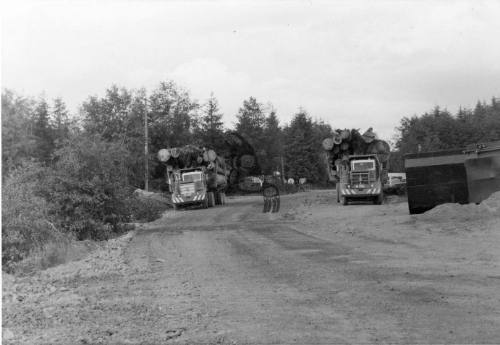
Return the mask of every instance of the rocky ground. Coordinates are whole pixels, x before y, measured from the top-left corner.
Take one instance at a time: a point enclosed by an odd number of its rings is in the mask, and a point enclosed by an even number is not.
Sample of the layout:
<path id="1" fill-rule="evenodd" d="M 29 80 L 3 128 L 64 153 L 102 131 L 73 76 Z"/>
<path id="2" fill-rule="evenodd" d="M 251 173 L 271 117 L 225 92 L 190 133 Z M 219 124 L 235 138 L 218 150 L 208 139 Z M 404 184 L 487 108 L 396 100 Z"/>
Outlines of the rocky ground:
<path id="1" fill-rule="evenodd" d="M 340 207 L 333 191 L 311 191 L 282 197 L 281 211 L 277 214 L 262 214 L 262 198 L 255 196 L 231 198 L 226 207 L 166 212 L 162 219 L 142 226 L 123 237 L 109 241 L 80 260 L 70 262 L 28 275 L 3 275 L 3 344 L 194 344 L 419 343 L 497 343 L 500 335 L 500 193 L 481 205 L 442 205 L 422 215 L 409 216 L 405 201 L 393 196 L 383 205 L 358 204 Z"/>

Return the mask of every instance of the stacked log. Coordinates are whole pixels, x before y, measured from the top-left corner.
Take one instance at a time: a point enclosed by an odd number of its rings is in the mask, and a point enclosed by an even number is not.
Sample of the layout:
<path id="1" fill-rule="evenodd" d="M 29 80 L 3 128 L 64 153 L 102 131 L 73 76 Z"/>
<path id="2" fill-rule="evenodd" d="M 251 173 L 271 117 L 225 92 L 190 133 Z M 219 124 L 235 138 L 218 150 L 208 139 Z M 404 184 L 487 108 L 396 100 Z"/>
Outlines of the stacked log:
<path id="1" fill-rule="evenodd" d="M 227 176 L 229 172 L 223 157 L 217 155 L 214 150 L 199 147 L 192 145 L 184 145 L 186 146 L 167 149 L 163 149 L 158 152 L 158 159 L 167 165 L 167 172 L 178 169 L 204 167 L 206 172 L 208 189 L 220 191 L 225 189 L 227 185 Z"/>
<path id="2" fill-rule="evenodd" d="M 325 138 L 322 143 L 323 149 L 328 153 L 330 166 L 336 166 L 343 162 L 347 161 L 351 155 L 376 154 L 382 164 L 386 164 L 389 158 L 390 148 L 387 142 L 380 140 L 374 132 L 372 128 L 370 128 L 362 134 L 356 129 L 342 129 L 335 130 L 332 137 Z"/>
<path id="3" fill-rule="evenodd" d="M 239 184 L 245 177 L 252 176 L 257 176 L 261 174 L 261 171 L 254 148 L 250 144 L 243 136 L 236 132 L 228 131 L 225 135 L 225 144 L 228 152 L 226 158 L 227 166 L 230 171 L 229 180 L 229 185 L 234 189 L 239 189 Z"/>
<path id="4" fill-rule="evenodd" d="M 220 165 L 223 160 L 216 152 L 210 149 L 202 148 L 192 145 L 187 145 L 180 147 L 176 147 L 168 149 L 161 149 L 158 153 L 158 160 L 175 169 L 192 168 L 202 166 L 208 167 L 212 162 L 218 161 Z"/>
<path id="5" fill-rule="evenodd" d="M 200 165 L 200 162 L 203 162 L 203 149 L 197 147 L 192 145 L 188 145 L 181 147 L 176 147 L 168 149 L 161 149 L 158 153 L 158 158 L 160 161 L 173 168 L 178 169 L 193 167 Z"/>
<path id="6" fill-rule="evenodd" d="M 215 151 L 206 148 L 202 148 L 192 145 L 186 145 L 182 147 L 163 149 L 158 152 L 158 157 L 159 161 L 166 164 L 171 169 L 169 170 L 205 166 L 208 172 L 214 171 L 219 176 L 213 176 L 209 174 L 208 181 L 210 186 L 214 178 L 220 181 L 222 177 L 229 176 L 229 186 L 238 190 L 240 182 L 249 176 L 261 176 L 261 171 L 254 148 L 250 144 L 243 136 L 236 132 L 229 131 L 225 133 L 225 148 L 222 155 L 218 155 Z M 221 185 L 218 181 L 217 186 Z"/>

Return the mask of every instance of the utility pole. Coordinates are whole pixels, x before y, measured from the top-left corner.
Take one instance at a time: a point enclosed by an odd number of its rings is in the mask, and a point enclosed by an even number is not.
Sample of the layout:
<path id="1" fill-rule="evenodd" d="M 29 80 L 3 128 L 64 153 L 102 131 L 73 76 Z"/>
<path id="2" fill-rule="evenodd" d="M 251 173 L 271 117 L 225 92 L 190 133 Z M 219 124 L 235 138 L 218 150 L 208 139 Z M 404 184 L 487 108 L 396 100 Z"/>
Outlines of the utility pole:
<path id="1" fill-rule="evenodd" d="M 144 143 L 145 165 L 145 190 L 148 191 L 149 189 L 149 162 L 148 135 L 148 120 L 147 97 L 145 92 L 145 99 L 144 106 L 145 104 L 144 119 Z"/>
<path id="2" fill-rule="evenodd" d="M 281 164 L 281 174 L 282 174 L 281 176 L 283 181 L 285 181 L 284 168 L 284 162 L 283 155 L 280 156 Z"/>

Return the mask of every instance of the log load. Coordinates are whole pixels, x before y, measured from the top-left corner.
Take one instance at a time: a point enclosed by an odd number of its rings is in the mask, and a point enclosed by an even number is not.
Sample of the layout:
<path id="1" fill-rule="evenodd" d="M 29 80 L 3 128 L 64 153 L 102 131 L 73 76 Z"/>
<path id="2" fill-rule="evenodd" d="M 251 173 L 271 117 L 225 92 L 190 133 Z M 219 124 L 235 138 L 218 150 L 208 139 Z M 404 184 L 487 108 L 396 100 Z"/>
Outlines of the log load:
<path id="1" fill-rule="evenodd" d="M 185 146 L 166 149 L 161 149 L 158 153 L 158 159 L 167 166 L 167 172 L 178 169 L 204 167 L 207 178 L 207 185 L 209 190 L 218 191 L 222 191 L 226 189 L 227 185 L 227 177 L 229 174 L 224 158 L 216 154 L 214 150 L 199 147 L 192 145 L 185 145 Z"/>
<path id="2" fill-rule="evenodd" d="M 239 183 L 247 177 L 252 176 L 259 176 L 262 172 L 254 149 L 248 141 L 243 136 L 236 132 L 230 131 L 225 133 L 225 143 L 227 150 L 226 161 L 227 167 L 230 171 L 229 180 L 229 186 L 234 189 L 239 189 Z"/>
<path id="3" fill-rule="evenodd" d="M 329 165 L 334 169 L 343 162 L 348 161 L 350 156 L 354 155 L 375 154 L 381 163 L 386 167 L 389 159 L 390 151 L 389 145 L 386 141 L 378 139 L 378 138 L 371 127 L 362 134 L 356 129 L 351 129 L 335 130 L 332 136 L 324 139 L 322 143 L 323 148 L 327 153 Z"/>
<path id="4" fill-rule="evenodd" d="M 186 145 L 182 147 L 176 147 L 168 149 L 161 149 L 158 153 L 158 157 L 159 161 L 173 167 L 175 169 L 180 169 L 194 167 L 199 166 L 203 164 L 203 158 L 204 150 L 200 148 L 193 145 Z"/>
<path id="5" fill-rule="evenodd" d="M 224 134 L 224 142 L 225 146 L 222 154 L 218 154 L 213 150 L 192 145 L 187 145 L 175 148 L 163 149 L 158 152 L 158 160 L 166 165 L 171 170 L 203 166 L 207 169 L 207 182 L 212 189 L 214 185 L 221 186 L 224 179 L 228 180 L 227 183 L 231 189 L 238 189 L 241 181 L 250 176 L 260 176 L 262 172 L 254 149 L 248 141 L 243 136 L 236 132 L 229 131 Z M 217 173 L 215 175 L 210 175 L 211 170 Z"/>

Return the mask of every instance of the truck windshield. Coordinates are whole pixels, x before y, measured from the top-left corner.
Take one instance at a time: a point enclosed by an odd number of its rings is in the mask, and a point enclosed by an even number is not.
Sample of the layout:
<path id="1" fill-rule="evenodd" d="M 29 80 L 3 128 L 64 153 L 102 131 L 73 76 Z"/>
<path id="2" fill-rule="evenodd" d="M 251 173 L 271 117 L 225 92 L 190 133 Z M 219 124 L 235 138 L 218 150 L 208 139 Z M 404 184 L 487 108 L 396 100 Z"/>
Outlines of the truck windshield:
<path id="1" fill-rule="evenodd" d="M 185 182 L 192 182 L 199 181 L 202 179 L 202 175 L 201 172 L 189 172 L 191 173 L 186 173 L 182 174 L 182 181 Z"/>
<path id="2" fill-rule="evenodd" d="M 375 162 L 371 160 L 366 160 L 364 161 L 353 161 L 351 162 L 353 171 L 365 171 L 374 170 L 375 168 Z"/>

